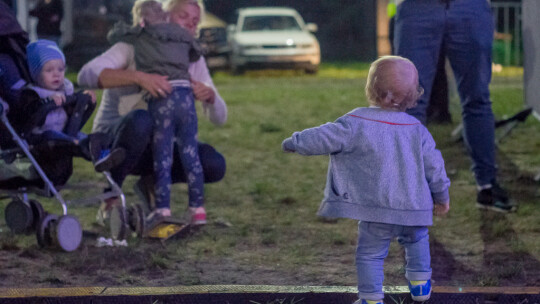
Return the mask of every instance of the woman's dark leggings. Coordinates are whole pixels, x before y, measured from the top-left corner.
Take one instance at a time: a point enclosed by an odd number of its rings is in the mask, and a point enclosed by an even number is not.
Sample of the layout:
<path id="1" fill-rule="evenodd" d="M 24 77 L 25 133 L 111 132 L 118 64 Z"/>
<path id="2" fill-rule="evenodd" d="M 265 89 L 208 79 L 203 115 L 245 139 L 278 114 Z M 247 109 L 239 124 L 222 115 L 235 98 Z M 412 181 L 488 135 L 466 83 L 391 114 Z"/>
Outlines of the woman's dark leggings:
<path id="1" fill-rule="evenodd" d="M 145 110 L 135 110 L 125 115 L 122 119 L 110 133 L 114 139 L 112 148 L 123 147 L 126 151 L 126 157 L 123 163 L 111 170 L 111 174 L 114 180 L 121 186 L 127 175 L 149 175 L 153 174 L 153 160 L 151 148 L 151 139 L 153 132 L 153 125 L 150 113 Z M 198 147 L 199 157 L 203 170 L 205 184 L 219 181 L 225 176 L 226 166 L 225 158 L 210 145 L 198 142 Z M 174 157 L 172 168 L 172 183 L 186 183 L 187 179 L 184 173 L 183 165 L 178 157 Z M 178 156 L 179 154 L 175 144 L 173 155 Z"/>

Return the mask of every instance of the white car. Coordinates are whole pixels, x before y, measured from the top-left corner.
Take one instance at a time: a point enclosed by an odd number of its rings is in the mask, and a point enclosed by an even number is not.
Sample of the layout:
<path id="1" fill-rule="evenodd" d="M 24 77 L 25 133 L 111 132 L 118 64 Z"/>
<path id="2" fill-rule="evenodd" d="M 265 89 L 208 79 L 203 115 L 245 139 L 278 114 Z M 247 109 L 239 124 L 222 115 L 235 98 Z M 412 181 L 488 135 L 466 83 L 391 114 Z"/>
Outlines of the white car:
<path id="1" fill-rule="evenodd" d="M 230 63 L 233 73 L 241 73 L 248 68 L 268 68 L 303 69 L 308 73 L 317 73 L 320 62 L 320 48 L 318 40 L 312 33 L 317 31 L 317 25 L 311 23 L 305 24 L 302 18 L 297 11 L 291 8 L 279 7 L 253 7 L 238 9 L 236 23 L 228 26 L 228 38 L 231 50 Z"/>

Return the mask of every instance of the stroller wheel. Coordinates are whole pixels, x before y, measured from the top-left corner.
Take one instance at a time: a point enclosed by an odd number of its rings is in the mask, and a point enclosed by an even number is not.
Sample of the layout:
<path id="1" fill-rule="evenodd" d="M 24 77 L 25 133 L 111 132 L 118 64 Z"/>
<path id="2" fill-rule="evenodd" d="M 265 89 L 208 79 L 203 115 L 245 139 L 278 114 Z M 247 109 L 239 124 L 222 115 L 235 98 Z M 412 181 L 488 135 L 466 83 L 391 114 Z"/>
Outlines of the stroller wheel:
<path id="1" fill-rule="evenodd" d="M 37 230 L 40 222 L 42 218 L 46 215 L 46 213 L 44 209 L 40 203 L 36 200 L 29 200 L 29 202 L 33 215 L 33 220 L 31 226 L 32 230 Z"/>
<path id="2" fill-rule="evenodd" d="M 136 204 L 131 206 L 128 210 L 128 222 L 129 226 L 132 231 L 136 232 L 137 236 L 137 237 L 141 238 L 144 234 L 145 226 L 145 216 L 143 208 L 140 204 Z"/>
<path id="3" fill-rule="evenodd" d="M 111 236 L 114 240 L 125 240 L 126 236 L 127 227 L 124 209 L 121 205 L 117 205 L 112 208 L 110 214 L 110 218 L 109 220 Z"/>
<path id="4" fill-rule="evenodd" d="M 34 220 L 31 206 L 19 199 L 14 199 L 6 206 L 5 211 L 5 220 L 7 225 L 13 233 L 18 234 L 28 232 L 32 229 L 32 224 Z"/>
<path id="5" fill-rule="evenodd" d="M 36 231 L 37 241 L 40 247 L 47 247 L 52 245 L 53 244 L 52 240 L 51 231 L 53 228 L 53 224 L 58 220 L 58 216 L 54 214 L 49 214 L 44 217 L 40 221 Z"/>
<path id="6" fill-rule="evenodd" d="M 65 215 L 60 217 L 56 224 L 55 234 L 56 242 L 64 251 L 69 252 L 76 250 L 79 246 L 82 240 L 82 228 L 79 222 L 76 217 L 69 215 Z"/>

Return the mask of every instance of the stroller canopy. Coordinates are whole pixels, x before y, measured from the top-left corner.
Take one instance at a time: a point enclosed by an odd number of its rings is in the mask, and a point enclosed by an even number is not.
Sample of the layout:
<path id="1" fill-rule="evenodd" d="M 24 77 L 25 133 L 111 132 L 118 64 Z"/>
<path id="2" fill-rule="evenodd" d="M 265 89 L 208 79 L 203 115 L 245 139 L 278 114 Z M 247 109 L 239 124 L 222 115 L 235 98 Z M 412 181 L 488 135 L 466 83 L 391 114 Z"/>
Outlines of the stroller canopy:
<path id="1" fill-rule="evenodd" d="M 31 82 L 30 74 L 28 70 L 26 58 L 26 46 L 29 42 L 28 34 L 22 29 L 10 7 L 4 2 L 0 0 L 0 55 L 5 54 L 9 56 L 17 68 L 21 78 L 28 82 Z"/>

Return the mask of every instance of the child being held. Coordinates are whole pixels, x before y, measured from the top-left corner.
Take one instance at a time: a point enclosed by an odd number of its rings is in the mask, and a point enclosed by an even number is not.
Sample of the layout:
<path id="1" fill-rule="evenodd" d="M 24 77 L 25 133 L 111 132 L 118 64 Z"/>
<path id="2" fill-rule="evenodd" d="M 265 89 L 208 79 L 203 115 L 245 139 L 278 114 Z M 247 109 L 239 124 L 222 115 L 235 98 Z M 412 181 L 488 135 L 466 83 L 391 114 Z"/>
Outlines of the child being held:
<path id="1" fill-rule="evenodd" d="M 198 146 L 196 138 L 198 126 L 195 101 L 191 87 L 190 78 L 188 70 L 190 63 L 198 60 L 202 52 L 194 37 L 186 30 L 175 23 L 169 23 L 168 14 L 163 11 L 160 3 L 152 0 L 138 0 L 133 7 L 133 16 L 141 16 L 139 20 L 135 19 L 132 27 L 118 22 L 108 36 L 109 42 L 114 43 L 121 41 L 132 44 L 135 52 L 135 61 L 137 70 L 167 76 L 173 88 L 172 92 L 168 96 L 160 90 L 159 97 L 152 97 L 149 93 L 145 95 L 149 111 L 154 122 L 154 130 L 152 148 L 154 167 L 156 209 L 150 214 L 149 218 L 170 216 L 170 193 L 173 146 L 175 138 L 179 148 L 181 161 L 188 179 L 189 205 L 192 216 L 192 224 L 206 224 L 206 216 L 203 193 L 204 179 L 202 168 L 198 155 Z"/>
<path id="2" fill-rule="evenodd" d="M 328 175 L 323 199 L 318 214 L 327 217 L 341 217 L 359 220 L 356 260 L 359 299 L 356 304 L 383 304 L 383 265 L 391 240 L 395 238 L 404 247 L 406 256 L 406 273 L 412 298 L 416 301 L 426 301 L 431 296 L 431 275 L 428 227 L 432 225 L 432 214 L 443 215 L 449 210 L 449 197 L 448 190 L 450 183 L 445 171 L 443 159 L 429 131 L 415 118 L 405 113 L 406 109 L 414 107 L 418 98 L 423 92 L 418 83 L 418 73 L 412 62 L 404 58 L 396 56 L 384 56 L 371 64 L 365 90 L 370 107 L 357 108 L 331 123 L 293 133 L 292 137 L 285 139 L 282 144 L 282 149 L 287 152 L 294 152 L 304 155 L 330 155 Z"/>
<path id="3" fill-rule="evenodd" d="M 33 128 L 27 138 L 30 143 L 37 144 L 46 140 L 62 141 L 72 143 L 76 149 L 75 154 L 94 161 L 95 169 L 100 172 L 107 170 L 122 160 L 124 156 L 124 151 L 116 150 L 110 154 L 101 149 L 101 143 L 105 140 L 103 134 L 91 134 L 90 138 L 80 131 L 95 109 L 96 99 L 94 92 L 85 90 L 83 94 L 89 95 L 89 98 L 76 98 L 73 104 L 66 104 L 66 96 L 74 95 L 74 86 L 65 76 L 65 57 L 54 41 L 42 39 L 28 44 L 26 51 L 29 69 L 34 85 L 28 86 L 39 95 L 41 102 L 52 106 L 47 113 L 43 122 Z M 90 152 L 97 149 L 94 154 Z"/>

